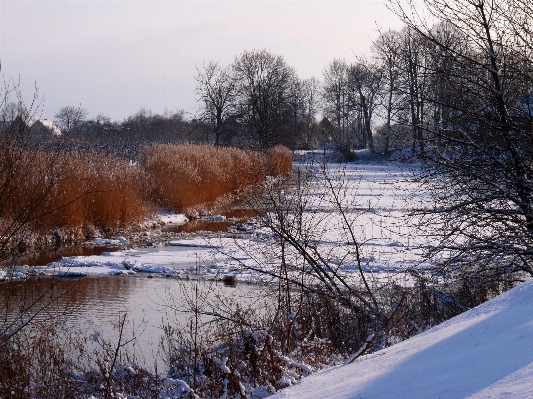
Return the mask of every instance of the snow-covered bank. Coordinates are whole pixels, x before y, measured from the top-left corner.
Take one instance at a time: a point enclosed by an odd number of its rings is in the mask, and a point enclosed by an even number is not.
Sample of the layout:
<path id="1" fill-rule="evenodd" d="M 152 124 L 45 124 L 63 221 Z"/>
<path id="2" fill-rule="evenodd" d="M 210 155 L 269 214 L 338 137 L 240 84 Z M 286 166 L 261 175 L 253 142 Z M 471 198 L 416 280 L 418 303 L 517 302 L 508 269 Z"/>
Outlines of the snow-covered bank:
<path id="1" fill-rule="evenodd" d="M 533 281 L 528 281 L 493 299 L 444 323 L 408 340 L 365 357 L 350 365 L 329 369 L 306 378 L 299 384 L 288 388 L 273 396 L 272 399 L 293 398 L 320 399 L 333 398 L 337 399 L 406 398 L 529 398 L 533 397 Z"/>

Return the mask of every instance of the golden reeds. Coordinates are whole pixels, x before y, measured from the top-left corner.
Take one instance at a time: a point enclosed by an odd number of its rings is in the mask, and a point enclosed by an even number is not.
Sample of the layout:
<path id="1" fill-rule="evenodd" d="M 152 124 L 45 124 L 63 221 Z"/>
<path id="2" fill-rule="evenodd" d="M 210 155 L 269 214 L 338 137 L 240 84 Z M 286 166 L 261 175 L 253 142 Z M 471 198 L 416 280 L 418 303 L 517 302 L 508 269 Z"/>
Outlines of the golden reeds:
<path id="1" fill-rule="evenodd" d="M 280 176 L 287 176 L 291 173 L 292 169 L 292 153 L 286 146 L 279 145 L 269 149 L 266 155 L 267 157 L 267 167 L 269 175 Z"/>
<path id="2" fill-rule="evenodd" d="M 154 186 L 154 200 L 175 210 L 183 211 L 191 209 L 199 205 L 212 203 L 222 196 L 235 192 L 245 187 L 256 185 L 264 181 L 265 177 L 265 157 L 261 153 L 228 148 L 219 148 L 207 145 L 175 145 L 167 144 L 145 147 L 141 153 L 141 165 L 152 178 Z"/>
<path id="3" fill-rule="evenodd" d="M 176 211 L 188 211 L 200 206 L 208 206 L 223 197 L 249 187 L 259 187 L 265 180 L 266 174 L 285 175 L 290 173 L 292 160 L 290 151 L 284 147 L 275 147 L 266 154 L 232 148 L 219 148 L 207 145 L 177 145 L 167 144 L 149 146 L 142 149 L 139 165 L 134 165 L 110 155 L 97 152 L 67 153 L 32 151 L 11 147 L 3 147 L 0 165 L 0 222 L 4 225 L 23 225 L 36 232 L 47 233 L 59 228 L 78 229 L 86 227 L 111 232 L 146 219 L 155 205 L 166 206 Z"/>
<path id="4" fill-rule="evenodd" d="M 45 232 L 58 228 L 76 228 L 89 226 L 111 231 L 142 220 L 149 215 L 149 208 L 144 204 L 142 196 L 142 175 L 138 169 L 110 155 L 94 152 L 61 154 L 50 152 L 21 151 L 18 155 L 17 164 L 18 176 L 4 176 L 3 180 L 5 187 L 9 186 L 9 198 L 4 209 L 3 216 L 8 219 L 17 220 L 21 223 L 27 220 L 27 225 L 35 231 Z"/>

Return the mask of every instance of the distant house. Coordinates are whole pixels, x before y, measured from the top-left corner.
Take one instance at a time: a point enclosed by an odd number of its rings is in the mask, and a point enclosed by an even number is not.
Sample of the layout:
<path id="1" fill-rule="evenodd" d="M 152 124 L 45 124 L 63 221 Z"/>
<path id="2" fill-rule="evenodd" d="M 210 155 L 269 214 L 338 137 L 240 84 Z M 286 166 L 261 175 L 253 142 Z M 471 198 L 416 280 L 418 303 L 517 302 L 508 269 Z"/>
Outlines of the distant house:
<path id="1" fill-rule="evenodd" d="M 46 136 L 61 136 L 62 134 L 61 130 L 51 121 L 44 118 L 38 116 L 34 116 L 24 117 L 19 115 L 12 123 L 12 126 L 23 126 L 24 130 L 33 135 Z"/>

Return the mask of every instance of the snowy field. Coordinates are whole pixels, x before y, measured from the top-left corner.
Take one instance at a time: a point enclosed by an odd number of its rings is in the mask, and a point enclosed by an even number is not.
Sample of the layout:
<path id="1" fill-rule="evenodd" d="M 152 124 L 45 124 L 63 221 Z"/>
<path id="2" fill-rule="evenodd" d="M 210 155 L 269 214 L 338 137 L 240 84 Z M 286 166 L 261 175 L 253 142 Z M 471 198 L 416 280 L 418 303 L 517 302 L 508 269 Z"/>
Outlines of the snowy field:
<path id="1" fill-rule="evenodd" d="M 424 197 L 412 180 L 416 167 L 385 164 L 351 164 L 345 165 L 329 164 L 328 174 L 340 197 L 361 248 L 362 264 L 366 273 L 376 280 L 402 275 L 406 268 L 431 266 L 423 262 L 421 249 L 424 244 L 423 240 L 410 225 L 412 221 L 407 215 L 412 206 L 419 206 Z M 106 252 L 98 256 L 85 256 L 65 257 L 60 261 L 39 267 L 16 267 L 16 273 L 82 276 L 87 275 L 128 275 L 138 273 L 148 273 L 166 276 L 185 276 L 192 273 L 211 278 L 235 275 L 239 280 L 248 281 L 265 280 L 266 276 L 256 270 L 267 271 L 277 267 L 279 263 L 277 259 L 278 243 L 269 230 L 257 223 L 245 225 L 242 233 L 231 238 L 226 235 L 209 239 L 201 237 L 170 242 L 168 246 L 157 248 L 133 249 L 114 252 Z M 304 196 L 306 206 L 302 224 L 309 231 L 307 237 L 314 242 L 321 253 L 326 254 L 331 265 L 346 276 L 355 276 L 357 269 L 349 236 L 343 228 L 342 219 L 332 203 L 332 193 L 319 169 L 314 168 L 316 174 Z M 117 246 L 127 243 L 124 237 L 118 237 L 111 239 L 96 239 L 94 244 Z M 184 216 L 164 214 L 166 223 L 186 222 Z M 294 189 L 287 189 L 288 198 L 295 195 Z M 296 261 L 298 254 L 287 254 Z"/>
<path id="2" fill-rule="evenodd" d="M 307 377 L 299 384 L 280 391 L 271 399 L 329 399 L 370 399 L 403 398 L 417 399 L 436 398 L 533 398 L 533 281 L 528 281 L 483 304 L 410 339 L 380 351 L 364 357 L 352 364 L 329 369 Z"/>

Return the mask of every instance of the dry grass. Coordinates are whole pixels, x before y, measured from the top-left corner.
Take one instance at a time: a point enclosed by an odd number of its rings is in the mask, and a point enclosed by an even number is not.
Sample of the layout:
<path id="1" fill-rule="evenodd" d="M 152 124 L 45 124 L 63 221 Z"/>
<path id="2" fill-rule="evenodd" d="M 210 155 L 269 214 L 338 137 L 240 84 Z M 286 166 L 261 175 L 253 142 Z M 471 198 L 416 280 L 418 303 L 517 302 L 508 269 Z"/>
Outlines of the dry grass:
<path id="1" fill-rule="evenodd" d="M 291 174 L 292 168 L 292 153 L 288 148 L 284 146 L 279 145 L 270 149 L 267 153 L 267 167 L 269 175 L 280 176 L 287 176 Z"/>
<path id="2" fill-rule="evenodd" d="M 143 149 L 141 155 L 141 165 L 152 178 L 154 183 L 154 193 L 153 200 L 158 202 L 175 210 L 184 211 L 193 209 L 199 205 L 211 204 L 221 197 L 264 182 L 267 169 L 265 156 L 259 152 L 245 151 L 232 148 L 221 148 L 205 145 L 173 145 L 168 144 L 150 146 Z"/>
<path id="3" fill-rule="evenodd" d="M 95 227 L 108 232 L 140 221 L 149 215 L 149 210 L 143 201 L 142 187 L 144 187 L 142 173 L 128 163 L 112 156 L 94 152 L 60 154 L 52 152 L 36 152 L 19 150 L 16 161 L 11 169 L 7 167 L 2 180 L 9 195 L 3 210 L 3 216 L 8 220 L 22 222 L 27 219 L 29 229 L 40 232 L 47 232 L 59 228 L 70 228 Z M 9 170 L 18 172 L 15 177 Z"/>
<path id="4" fill-rule="evenodd" d="M 275 147 L 266 154 L 229 148 L 221 148 L 205 145 L 167 145 L 150 146 L 143 148 L 139 165 L 134 166 L 111 155 L 95 152 L 75 152 L 69 153 L 34 151 L 22 147 L 7 145 L 0 146 L 0 244 L 4 250 L 5 243 L 22 234 L 48 234 L 59 229 L 71 232 L 91 231 L 95 228 L 108 233 L 130 226 L 148 218 L 155 205 L 162 205 L 178 211 L 187 212 L 201 206 L 206 207 L 231 194 L 240 193 L 247 188 L 262 187 L 266 174 L 289 175 L 291 168 L 291 152 L 283 147 Z"/>

